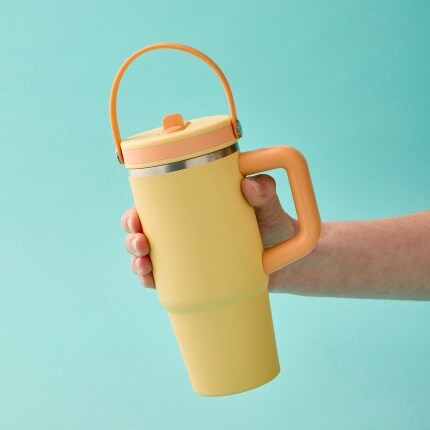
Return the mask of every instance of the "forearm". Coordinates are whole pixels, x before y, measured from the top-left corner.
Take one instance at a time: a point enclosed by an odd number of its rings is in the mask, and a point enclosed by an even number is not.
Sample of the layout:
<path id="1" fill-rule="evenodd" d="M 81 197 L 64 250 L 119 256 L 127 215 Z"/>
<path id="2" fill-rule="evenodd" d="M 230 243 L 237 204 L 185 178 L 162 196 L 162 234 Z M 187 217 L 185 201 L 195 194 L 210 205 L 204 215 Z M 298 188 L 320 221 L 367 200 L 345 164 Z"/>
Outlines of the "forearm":
<path id="1" fill-rule="evenodd" d="M 286 292 L 303 295 L 341 297 L 430 300 L 430 210 L 410 215 L 380 220 L 337 222 L 323 223 L 321 238 L 316 248 L 306 257 L 282 269 L 276 276 L 279 282 L 277 287 L 273 287 L 273 291 Z"/>

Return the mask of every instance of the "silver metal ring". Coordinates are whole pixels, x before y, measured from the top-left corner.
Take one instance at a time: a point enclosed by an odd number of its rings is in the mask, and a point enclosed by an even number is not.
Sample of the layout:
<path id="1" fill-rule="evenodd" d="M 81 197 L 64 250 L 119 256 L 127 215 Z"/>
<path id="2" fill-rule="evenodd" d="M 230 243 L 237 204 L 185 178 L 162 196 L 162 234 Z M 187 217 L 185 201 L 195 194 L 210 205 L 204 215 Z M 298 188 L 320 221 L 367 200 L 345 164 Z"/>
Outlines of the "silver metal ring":
<path id="1" fill-rule="evenodd" d="M 237 142 L 236 143 L 228 147 L 206 154 L 188 159 L 152 167 L 129 169 L 129 176 L 137 177 L 163 174 L 188 168 L 205 164 L 222 158 L 237 152 L 239 149 Z"/>

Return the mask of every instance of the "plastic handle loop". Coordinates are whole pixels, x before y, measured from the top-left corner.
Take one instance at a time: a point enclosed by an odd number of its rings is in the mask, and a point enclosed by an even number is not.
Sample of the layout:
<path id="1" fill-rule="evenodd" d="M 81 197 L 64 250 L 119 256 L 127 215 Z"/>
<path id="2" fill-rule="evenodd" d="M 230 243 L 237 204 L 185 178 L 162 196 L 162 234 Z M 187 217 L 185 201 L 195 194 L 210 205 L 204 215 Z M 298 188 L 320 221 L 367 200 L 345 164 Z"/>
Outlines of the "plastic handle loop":
<path id="1" fill-rule="evenodd" d="M 147 46 L 137 51 L 127 58 L 118 71 L 114 79 L 111 91 L 109 109 L 110 107 L 110 121 L 118 159 L 122 165 L 124 162 L 121 146 L 121 137 L 118 124 L 116 107 L 117 103 L 117 95 L 120 82 L 128 66 L 138 57 L 148 52 L 160 49 L 171 49 L 185 52 L 197 57 L 210 66 L 217 75 L 223 85 L 227 98 L 229 106 L 233 130 L 236 138 L 240 138 L 241 134 L 240 127 L 238 123 L 234 100 L 230 86 L 224 74 L 214 61 L 206 55 L 198 50 L 189 46 L 177 43 L 167 42 L 163 42 Z"/>
<path id="2" fill-rule="evenodd" d="M 289 146 L 279 146 L 241 153 L 239 157 L 239 169 L 244 176 L 276 168 L 284 168 L 287 173 L 297 214 L 299 227 L 297 235 L 273 247 L 263 250 L 263 267 L 266 273 L 269 274 L 305 256 L 314 248 L 320 237 L 321 223 L 318 209 L 306 160 L 300 152 Z"/>

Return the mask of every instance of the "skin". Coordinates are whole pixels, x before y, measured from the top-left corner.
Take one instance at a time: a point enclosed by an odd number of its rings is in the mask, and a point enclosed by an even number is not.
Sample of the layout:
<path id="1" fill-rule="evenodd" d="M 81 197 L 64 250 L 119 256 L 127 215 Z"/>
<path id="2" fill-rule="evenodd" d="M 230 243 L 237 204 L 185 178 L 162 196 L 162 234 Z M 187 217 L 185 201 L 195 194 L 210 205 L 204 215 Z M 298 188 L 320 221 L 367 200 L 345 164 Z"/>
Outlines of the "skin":
<path id="1" fill-rule="evenodd" d="M 430 300 L 430 210 L 392 218 L 364 221 L 323 222 L 321 238 L 313 251 L 303 258 L 271 274 L 269 278 L 269 291 L 312 296 L 417 300 Z M 254 207 L 264 247 L 271 247 L 293 236 L 298 228 L 298 223 L 283 210 L 276 192 L 276 184 L 271 176 L 264 174 L 242 179 L 242 192 L 247 201 Z M 131 270 L 138 275 L 144 287 L 155 288 L 152 266 L 149 254 L 150 246 L 144 233 L 135 208 L 129 208 L 122 217 L 122 225 L 127 234 L 124 247 L 131 253 Z"/>

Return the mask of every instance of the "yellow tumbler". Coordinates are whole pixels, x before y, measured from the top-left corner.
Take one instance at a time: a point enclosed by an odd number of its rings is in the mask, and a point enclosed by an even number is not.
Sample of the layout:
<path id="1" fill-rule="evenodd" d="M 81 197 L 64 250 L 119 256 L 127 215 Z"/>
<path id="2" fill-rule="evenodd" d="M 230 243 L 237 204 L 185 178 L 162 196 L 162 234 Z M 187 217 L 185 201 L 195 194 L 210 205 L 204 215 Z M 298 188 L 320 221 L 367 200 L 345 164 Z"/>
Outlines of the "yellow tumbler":
<path id="1" fill-rule="evenodd" d="M 212 396 L 228 395 L 253 389 L 273 379 L 280 371 L 268 293 L 269 274 L 309 253 L 317 243 L 320 233 L 320 218 L 306 161 L 300 152 L 286 145 L 240 153 L 237 141 L 242 135 L 230 87 L 223 73 L 211 59 L 196 49 L 178 43 L 159 43 L 138 50 L 123 63 L 114 80 L 110 100 L 110 118 L 118 160 L 127 167 L 136 208 L 149 243 L 157 294 L 168 314 L 194 390 L 201 395 Z M 117 123 L 116 102 L 119 84 L 126 69 L 140 55 L 156 49 L 172 49 L 186 52 L 199 58 L 211 67 L 220 79 L 226 93 L 231 115 L 217 115 L 185 121 L 180 114 L 169 114 L 163 118 L 161 127 L 140 133 L 122 140 Z M 264 249 L 254 211 L 242 195 L 241 184 L 243 176 L 282 167 L 287 173 L 298 218 L 298 233 L 290 239 L 271 248 Z"/>

